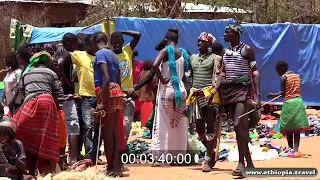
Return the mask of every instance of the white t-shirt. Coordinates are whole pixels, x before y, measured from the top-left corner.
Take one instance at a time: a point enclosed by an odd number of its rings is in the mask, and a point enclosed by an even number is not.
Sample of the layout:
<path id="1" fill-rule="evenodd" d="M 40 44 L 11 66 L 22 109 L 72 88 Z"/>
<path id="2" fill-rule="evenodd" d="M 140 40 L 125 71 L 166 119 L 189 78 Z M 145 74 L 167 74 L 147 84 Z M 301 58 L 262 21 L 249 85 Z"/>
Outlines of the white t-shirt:
<path id="1" fill-rule="evenodd" d="M 9 103 L 12 98 L 14 98 L 15 95 L 14 94 L 12 91 L 13 86 L 17 83 L 20 77 L 22 70 L 20 69 L 18 69 L 11 72 L 8 72 L 6 76 L 3 81 L 4 83 L 4 90 L 7 103 Z M 15 103 L 17 104 L 21 104 L 21 97 L 18 96 L 21 96 L 19 92 L 17 93 L 19 93 L 16 99 L 15 98 Z M 17 86 L 16 88 L 18 88 Z"/>

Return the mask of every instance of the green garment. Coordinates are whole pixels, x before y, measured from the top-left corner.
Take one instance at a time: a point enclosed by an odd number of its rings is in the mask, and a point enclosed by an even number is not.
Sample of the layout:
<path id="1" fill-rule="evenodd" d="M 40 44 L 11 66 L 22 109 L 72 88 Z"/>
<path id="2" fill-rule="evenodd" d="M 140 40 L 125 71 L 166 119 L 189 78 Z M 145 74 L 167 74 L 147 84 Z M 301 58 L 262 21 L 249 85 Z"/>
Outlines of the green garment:
<path id="1" fill-rule="evenodd" d="M 145 127 L 149 129 L 151 134 L 152 134 L 153 125 L 155 113 L 155 103 L 154 103 L 152 112 L 149 117 L 145 125 Z"/>
<path id="2" fill-rule="evenodd" d="M 283 135 L 284 134 L 288 132 L 299 132 L 305 130 L 309 130 L 309 124 L 306 111 L 305 106 L 301 97 L 296 97 L 285 101 L 283 104 L 281 112 L 280 117 L 277 124 L 279 129 L 276 130 L 280 131 Z"/>
<path id="3" fill-rule="evenodd" d="M 42 52 L 37 53 L 30 58 L 30 62 L 26 70 L 27 70 L 27 72 L 33 69 L 34 68 L 34 64 L 40 62 L 44 63 L 48 63 L 50 58 L 51 58 L 50 54 L 45 51 L 40 51 Z"/>

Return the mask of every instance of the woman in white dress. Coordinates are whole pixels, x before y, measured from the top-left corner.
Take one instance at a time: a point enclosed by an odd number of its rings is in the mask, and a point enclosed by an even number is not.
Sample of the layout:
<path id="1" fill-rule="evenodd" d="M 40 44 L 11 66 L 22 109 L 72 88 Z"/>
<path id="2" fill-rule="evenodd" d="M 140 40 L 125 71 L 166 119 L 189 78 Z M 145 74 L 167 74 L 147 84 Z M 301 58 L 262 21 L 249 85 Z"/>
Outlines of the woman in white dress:
<path id="1" fill-rule="evenodd" d="M 2 100 L 5 105 L 9 107 L 11 116 L 15 113 L 16 109 L 20 107 L 22 103 L 22 98 L 20 93 L 18 93 L 18 87 L 15 85 L 17 84 L 20 77 L 22 71 L 19 67 L 16 57 L 17 54 L 14 52 L 9 52 L 6 57 L 5 63 L 8 70 L 7 74 L 3 80 L 4 84 L 4 91 L 3 95 Z"/>
<path id="2" fill-rule="evenodd" d="M 169 29 L 165 37 L 166 47 L 160 51 L 153 65 L 154 70 L 160 81 L 158 87 L 158 91 L 156 99 L 156 110 L 153 128 L 152 141 L 151 149 L 155 158 L 155 162 L 164 163 L 169 163 L 172 161 L 178 161 L 175 159 L 168 159 L 168 157 L 175 157 L 179 154 L 185 154 L 187 147 L 188 121 L 186 114 L 187 110 L 185 102 L 187 95 L 186 89 L 183 80 L 185 72 L 188 70 L 188 54 L 184 49 L 175 47 L 178 42 L 178 29 Z"/>

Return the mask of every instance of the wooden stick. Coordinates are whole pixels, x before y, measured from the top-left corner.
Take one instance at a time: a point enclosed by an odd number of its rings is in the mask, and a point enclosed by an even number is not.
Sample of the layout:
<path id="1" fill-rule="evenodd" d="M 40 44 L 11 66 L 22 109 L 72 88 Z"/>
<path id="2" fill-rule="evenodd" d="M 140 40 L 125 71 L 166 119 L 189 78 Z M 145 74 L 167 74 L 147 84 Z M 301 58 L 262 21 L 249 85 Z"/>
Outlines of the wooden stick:
<path id="1" fill-rule="evenodd" d="M 1 69 L 0 72 L 0 74 L 4 72 L 6 69 Z"/>
<path id="2" fill-rule="evenodd" d="M 101 110 L 103 111 L 96 112 L 100 114 L 99 127 L 98 143 L 97 147 L 96 160 L 95 165 L 95 169 L 97 172 L 97 167 L 99 158 L 99 154 L 100 146 L 101 137 L 102 123 L 102 119 L 105 115 L 105 111 Z"/>
<path id="3" fill-rule="evenodd" d="M 100 20 L 89 25 L 85 27 L 80 31 L 82 31 L 91 27 L 100 23 L 104 20 L 114 20 L 114 18 L 102 18 L 104 19 L 100 19 Z"/>
<path id="4" fill-rule="evenodd" d="M 278 96 L 263 104 L 260 106 L 262 107 L 268 104 L 277 99 L 281 97 L 283 95 L 280 95 Z M 252 110 L 245 113 L 238 117 L 241 118 L 255 111 L 255 109 Z"/>
<path id="5" fill-rule="evenodd" d="M 219 124 L 216 137 L 217 139 L 215 153 L 215 161 L 218 161 L 219 157 L 220 141 L 222 128 L 222 124 L 227 118 L 227 114 L 225 113 L 221 113 L 219 120 Z"/>

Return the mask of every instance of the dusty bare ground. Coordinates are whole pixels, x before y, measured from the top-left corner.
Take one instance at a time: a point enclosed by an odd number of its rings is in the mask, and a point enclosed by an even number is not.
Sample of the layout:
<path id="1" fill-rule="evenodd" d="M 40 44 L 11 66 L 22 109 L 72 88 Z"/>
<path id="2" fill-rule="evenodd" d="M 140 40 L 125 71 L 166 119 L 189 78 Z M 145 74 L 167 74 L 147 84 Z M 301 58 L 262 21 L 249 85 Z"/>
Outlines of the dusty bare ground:
<path id="1" fill-rule="evenodd" d="M 147 179 L 158 180 L 166 180 L 173 179 L 171 180 L 200 179 L 235 179 L 231 174 L 232 170 L 237 166 L 237 162 L 218 162 L 215 167 L 211 172 L 207 173 L 203 173 L 201 170 L 201 165 L 192 166 L 176 167 L 152 167 L 149 165 L 126 165 L 129 167 L 129 171 L 125 172 L 125 176 L 124 179 L 137 180 L 143 180 Z M 279 167 L 284 168 L 305 168 L 312 167 L 316 168 L 320 171 L 320 158 L 318 146 L 320 141 L 320 136 L 303 139 L 301 139 L 301 143 L 300 148 L 303 153 L 311 154 L 311 157 L 305 158 L 282 158 L 264 161 L 255 161 L 255 166 L 259 168 L 266 168 L 270 167 L 275 168 Z M 287 146 L 286 139 L 279 139 L 271 141 L 278 145 Z M 288 178 L 267 178 L 270 179 L 290 179 Z M 310 179 L 320 179 L 319 174 L 318 176 Z M 290 178 L 292 179 L 309 179 L 307 178 Z M 254 179 L 252 178 L 245 178 L 248 179 Z"/>

